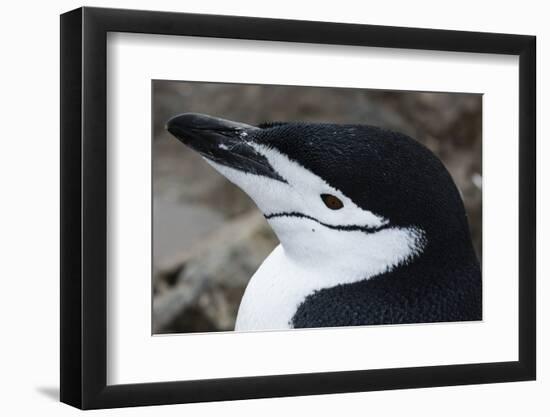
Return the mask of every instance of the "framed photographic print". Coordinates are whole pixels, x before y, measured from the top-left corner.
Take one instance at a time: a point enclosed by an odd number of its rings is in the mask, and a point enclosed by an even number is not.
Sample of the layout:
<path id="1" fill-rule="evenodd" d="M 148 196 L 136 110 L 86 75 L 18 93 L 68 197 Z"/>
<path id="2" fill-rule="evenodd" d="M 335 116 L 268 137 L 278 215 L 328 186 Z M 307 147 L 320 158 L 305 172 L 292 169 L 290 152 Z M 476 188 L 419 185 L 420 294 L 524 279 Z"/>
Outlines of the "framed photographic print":
<path id="1" fill-rule="evenodd" d="M 536 375 L 535 249 L 535 38 L 530 36 L 112 9 L 82 8 L 61 15 L 61 401 L 84 409 L 532 380 Z"/>

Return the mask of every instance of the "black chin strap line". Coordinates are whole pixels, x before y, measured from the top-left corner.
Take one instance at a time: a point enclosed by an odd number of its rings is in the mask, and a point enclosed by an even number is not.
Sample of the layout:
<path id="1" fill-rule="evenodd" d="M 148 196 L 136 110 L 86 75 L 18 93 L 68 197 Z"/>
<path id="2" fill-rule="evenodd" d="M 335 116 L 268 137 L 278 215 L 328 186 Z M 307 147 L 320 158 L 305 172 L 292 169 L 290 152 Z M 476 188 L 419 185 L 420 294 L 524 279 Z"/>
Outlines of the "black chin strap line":
<path id="1" fill-rule="evenodd" d="M 385 229 L 388 229 L 392 227 L 389 223 L 384 225 L 373 227 L 364 226 L 356 225 L 333 225 L 325 223 L 311 216 L 298 212 L 282 212 L 278 213 L 272 213 L 263 216 L 268 220 L 280 217 L 292 217 L 308 219 L 314 221 L 319 224 L 323 226 L 334 230 L 345 231 L 360 231 L 366 233 L 375 233 Z"/>

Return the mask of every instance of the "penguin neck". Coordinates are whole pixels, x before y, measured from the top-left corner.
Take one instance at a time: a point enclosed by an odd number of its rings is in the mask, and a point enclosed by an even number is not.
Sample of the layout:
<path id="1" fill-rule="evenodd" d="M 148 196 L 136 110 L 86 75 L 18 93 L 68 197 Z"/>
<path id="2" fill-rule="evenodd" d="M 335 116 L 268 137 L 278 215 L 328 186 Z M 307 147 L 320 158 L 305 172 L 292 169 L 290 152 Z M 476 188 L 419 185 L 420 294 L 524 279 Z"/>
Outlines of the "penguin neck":
<path id="1" fill-rule="evenodd" d="M 282 243 L 269 255 L 249 282 L 239 308 L 236 326 L 238 331 L 287 329 L 292 327 L 292 320 L 299 307 L 309 295 L 324 289 L 366 280 L 392 270 L 420 253 L 419 236 L 413 229 L 399 228 L 389 228 L 370 234 L 359 231 L 340 231 L 305 222 L 292 224 L 290 229 L 288 222 L 270 222 Z"/>

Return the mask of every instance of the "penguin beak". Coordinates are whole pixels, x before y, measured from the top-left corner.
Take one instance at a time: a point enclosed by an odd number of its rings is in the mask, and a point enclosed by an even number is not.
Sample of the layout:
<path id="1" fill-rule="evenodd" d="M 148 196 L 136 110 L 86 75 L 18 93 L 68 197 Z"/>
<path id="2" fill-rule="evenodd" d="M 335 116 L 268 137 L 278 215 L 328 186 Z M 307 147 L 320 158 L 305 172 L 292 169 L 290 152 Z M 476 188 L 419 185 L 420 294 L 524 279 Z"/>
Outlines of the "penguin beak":
<path id="1" fill-rule="evenodd" d="M 259 175 L 286 182 L 269 163 L 266 157 L 256 150 L 253 146 L 255 134 L 261 130 L 260 128 L 242 123 L 227 120 L 197 113 L 184 113 L 171 118 L 166 124 L 166 128 L 172 135 L 210 161 L 247 173 Z"/>

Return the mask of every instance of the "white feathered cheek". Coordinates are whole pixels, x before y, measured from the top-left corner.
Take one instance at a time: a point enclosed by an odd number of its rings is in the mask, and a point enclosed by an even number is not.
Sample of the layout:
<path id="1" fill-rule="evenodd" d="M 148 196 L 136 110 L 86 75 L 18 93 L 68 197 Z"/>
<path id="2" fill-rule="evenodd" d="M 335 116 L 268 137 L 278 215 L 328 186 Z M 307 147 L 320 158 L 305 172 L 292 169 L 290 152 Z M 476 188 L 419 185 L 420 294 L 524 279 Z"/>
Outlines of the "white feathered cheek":
<path id="1" fill-rule="evenodd" d="M 386 219 L 358 206 L 349 198 L 322 179 L 296 162 L 274 149 L 264 147 L 253 143 L 254 148 L 265 156 L 269 162 L 278 173 L 287 183 L 267 178 L 263 180 L 258 178 L 263 185 L 255 188 L 256 197 L 250 193 L 262 211 L 267 215 L 278 213 L 299 213 L 316 219 L 321 222 L 337 226 L 344 226 L 379 227 L 389 223 Z"/>

